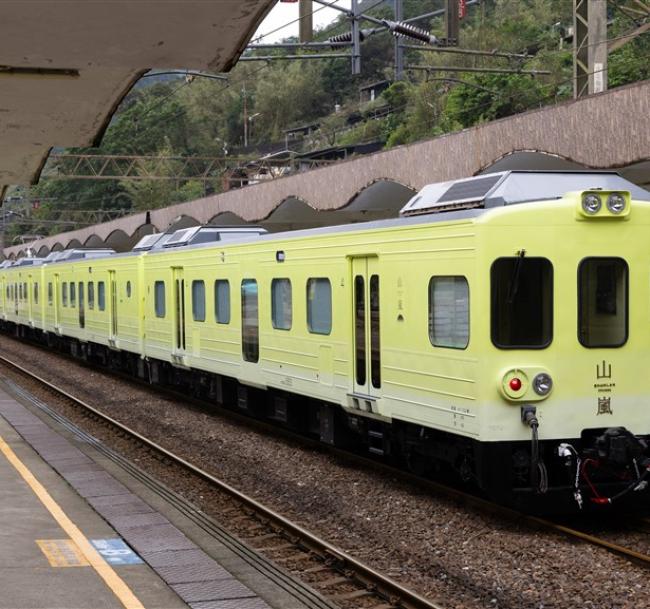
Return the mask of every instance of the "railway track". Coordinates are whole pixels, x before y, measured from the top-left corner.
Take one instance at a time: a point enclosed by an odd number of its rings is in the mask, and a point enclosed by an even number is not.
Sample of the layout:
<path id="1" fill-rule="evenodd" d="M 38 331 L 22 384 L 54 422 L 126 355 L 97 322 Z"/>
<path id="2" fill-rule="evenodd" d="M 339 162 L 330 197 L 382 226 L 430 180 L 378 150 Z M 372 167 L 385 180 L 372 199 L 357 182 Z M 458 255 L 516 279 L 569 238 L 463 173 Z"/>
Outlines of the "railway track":
<path id="1" fill-rule="evenodd" d="M 327 446 L 329 452 L 348 461 L 352 461 L 447 497 L 466 505 L 490 512 L 511 521 L 526 525 L 532 528 L 546 530 L 602 548 L 637 564 L 650 568 L 650 555 L 586 531 L 558 522 L 524 514 L 446 485 L 419 477 L 374 459 Z M 261 516 L 262 520 L 270 522 L 274 531 L 287 531 L 279 536 L 264 532 L 256 536 L 259 542 L 263 543 L 262 549 L 276 554 L 285 550 L 286 538 L 304 540 L 300 542 L 323 561 L 336 566 L 338 572 L 350 572 L 356 569 L 356 560 L 326 543 L 319 548 L 319 540 L 310 541 L 309 533 L 296 525 L 296 529 L 283 527 L 283 517 L 271 511 L 271 517 Z M 237 421 L 296 440 L 303 445 L 324 448 L 322 444 L 293 432 L 210 403 L 212 410 Z M 52 388 L 54 392 L 73 402 L 77 399 L 17 364 L 0 355 L 0 362 Z M 333 585 L 343 582 L 342 575 L 327 576 L 325 569 L 316 565 L 305 568 L 312 574 L 320 574 L 323 582 Z M 373 581 L 374 573 L 371 569 L 366 573 L 362 567 L 357 576 L 366 589 L 373 589 L 376 585 Z M 163 393 L 199 407 L 206 406 L 201 401 L 164 388 Z M 376 587 L 381 597 L 396 600 L 399 596 L 401 585 L 394 591 L 390 585 L 385 588 Z M 90 406 L 81 402 L 86 410 L 101 420 L 106 420 L 119 428 L 123 426 Z M 436 604 L 396 604 L 381 604 L 377 607 L 436 607 Z M 225 483 L 219 481 L 234 498 L 239 498 L 240 493 Z M 645 530 L 650 526 L 650 519 L 640 519 L 638 529 Z M 287 556 L 274 556 L 282 564 L 291 564 L 291 558 Z M 142 385 L 138 380 L 118 373 L 119 378 Z M 167 453 L 165 449 L 151 443 L 163 456 Z M 256 510 L 258 503 L 251 499 L 251 510 Z M 132 433 L 139 439 L 140 435 L 126 428 L 125 434 Z M 357 592 L 360 596 L 350 598 L 363 598 L 361 587 Z M 212 476 L 199 470 L 203 474 L 211 481 Z M 419 597 L 419 602 L 430 602 Z M 355 607 L 365 606 L 356 603 Z"/>
<path id="2" fill-rule="evenodd" d="M 291 566 L 291 571 L 298 573 L 328 601 L 341 608 L 396 609 L 442 609 L 439 605 L 411 591 L 336 547 L 209 473 L 163 447 L 29 370 L 1 355 L 0 364 L 37 383 L 59 399 L 63 399 L 85 415 L 99 421 L 116 433 L 145 448 L 164 462 L 181 468 L 195 478 L 207 483 L 230 500 L 230 507 L 219 511 L 225 518 L 224 526 L 228 527 L 228 521 L 237 523 L 237 536 L 256 551 L 275 563 Z M 85 441 L 97 441 L 64 417 L 36 399 L 31 402 Z M 144 473 L 138 469 L 141 478 Z"/>

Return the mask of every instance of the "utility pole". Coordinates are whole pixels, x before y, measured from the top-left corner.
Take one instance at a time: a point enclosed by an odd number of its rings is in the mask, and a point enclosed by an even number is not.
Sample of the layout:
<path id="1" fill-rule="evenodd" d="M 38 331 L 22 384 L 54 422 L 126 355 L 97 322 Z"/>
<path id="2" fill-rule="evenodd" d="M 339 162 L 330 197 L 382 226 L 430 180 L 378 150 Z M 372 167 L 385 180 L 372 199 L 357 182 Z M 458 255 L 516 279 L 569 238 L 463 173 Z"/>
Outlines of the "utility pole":
<path id="1" fill-rule="evenodd" d="M 352 51 L 352 74 L 357 75 L 361 73 L 361 37 L 359 17 L 360 13 L 358 2 L 360 0 L 351 0 L 352 40 L 353 44 Z"/>
<path id="2" fill-rule="evenodd" d="M 307 43 L 312 41 L 313 37 L 313 15 L 312 0 L 300 0 L 299 3 L 299 39 L 301 43 Z"/>
<path id="3" fill-rule="evenodd" d="M 607 0 L 574 0 L 574 99 L 590 94 L 597 93 L 607 90 L 607 61 L 608 57 L 607 34 Z"/>
<path id="4" fill-rule="evenodd" d="M 459 42 L 459 0 L 446 0 L 445 11 L 446 33 L 447 40 L 446 44 L 450 46 L 457 46 Z"/>
<path id="5" fill-rule="evenodd" d="M 247 97 L 246 86 L 244 82 L 242 90 L 243 98 L 243 111 L 244 133 L 244 147 L 246 148 L 248 145 L 248 118 Z"/>
<path id="6" fill-rule="evenodd" d="M 395 81 L 399 81 L 403 79 L 404 65 L 404 48 L 401 37 L 395 37 Z M 399 23 L 403 21 L 403 0 L 394 0 L 395 4 L 395 21 Z"/>

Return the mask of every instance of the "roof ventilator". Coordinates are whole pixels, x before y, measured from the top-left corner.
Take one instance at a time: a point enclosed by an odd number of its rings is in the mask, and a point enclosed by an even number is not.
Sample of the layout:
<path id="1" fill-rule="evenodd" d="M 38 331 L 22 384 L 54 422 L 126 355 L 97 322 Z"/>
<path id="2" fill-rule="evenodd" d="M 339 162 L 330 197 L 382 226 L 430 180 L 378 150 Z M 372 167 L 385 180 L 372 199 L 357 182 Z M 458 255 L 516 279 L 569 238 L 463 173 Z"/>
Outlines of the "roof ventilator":
<path id="1" fill-rule="evenodd" d="M 650 193 L 625 179 L 614 171 L 514 171 L 514 170 L 480 175 L 470 178 L 427 185 L 404 206 L 400 212 L 401 216 L 408 216 L 477 208 L 489 208 L 545 200 L 559 199 L 569 192 L 600 189 L 606 191 L 630 191 L 633 199 L 650 201 Z"/>

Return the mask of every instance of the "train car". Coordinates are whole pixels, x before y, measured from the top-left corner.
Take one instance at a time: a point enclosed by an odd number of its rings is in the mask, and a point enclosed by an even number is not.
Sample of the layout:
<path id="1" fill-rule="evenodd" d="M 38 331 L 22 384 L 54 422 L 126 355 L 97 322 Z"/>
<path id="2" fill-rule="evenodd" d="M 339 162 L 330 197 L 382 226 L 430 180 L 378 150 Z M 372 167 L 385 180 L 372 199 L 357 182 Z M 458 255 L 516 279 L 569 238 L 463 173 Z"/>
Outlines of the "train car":
<path id="1" fill-rule="evenodd" d="M 402 460 L 414 470 L 454 476 L 500 502 L 536 512 L 568 511 L 647 501 L 650 428 L 644 405 L 650 386 L 645 379 L 644 356 L 650 343 L 650 255 L 643 246 L 650 219 L 650 193 L 610 172 L 503 172 L 424 187 L 405 207 L 399 219 L 270 235 L 206 227 L 150 239 L 157 242 L 130 254 L 101 257 L 88 263 L 86 282 L 111 272 L 111 298 L 128 302 L 127 285 L 131 283 L 130 315 L 140 315 L 139 341 L 110 341 L 110 326 L 98 326 L 91 338 L 63 325 L 71 350 L 130 370 L 153 383 L 175 384 L 210 400 L 227 403 L 331 442 Z M 61 260 L 44 266 L 44 273 L 84 280 L 79 266 Z M 25 309 L 5 319 L 4 326 L 13 329 L 28 322 Z M 14 268 L 0 269 L 0 285 L 11 285 Z"/>

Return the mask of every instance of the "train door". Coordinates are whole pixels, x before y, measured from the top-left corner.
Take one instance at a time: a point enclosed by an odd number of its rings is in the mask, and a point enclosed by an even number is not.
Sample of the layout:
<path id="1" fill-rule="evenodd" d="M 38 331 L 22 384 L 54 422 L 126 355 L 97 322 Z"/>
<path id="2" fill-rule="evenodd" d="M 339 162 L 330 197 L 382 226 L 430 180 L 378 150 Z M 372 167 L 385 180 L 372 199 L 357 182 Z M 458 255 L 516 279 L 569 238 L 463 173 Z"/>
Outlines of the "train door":
<path id="1" fill-rule="evenodd" d="M 53 286 L 52 301 L 54 308 L 54 327 L 57 332 L 60 328 L 60 309 L 61 305 L 60 300 L 60 277 L 58 273 L 55 273 L 54 276 Z"/>
<path id="2" fill-rule="evenodd" d="M 26 300 L 28 317 L 28 321 L 30 325 L 33 325 L 33 309 L 34 305 L 33 290 L 33 277 L 30 273 L 28 276 Z"/>
<path id="3" fill-rule="evenodd" d="M 85 309 L 84 286 L 84 282 L 78 282 L 78 305 L 79 325 L 82 330 L 85 326 Z"/>
<path id="4" fill-rule="evenodd" d="M 174 348 L 175 352 L 184 352 L 186 347 L 185 309 L 185 294 L 184 271 L 183 267 L 172 267 L 173 274 L 174 314 L 174 324 L 175 328 L 174 337 Z"/>
<path id="5" fill-rule="evenodd" d="M 109 305 L 110 327 L 110 331 L 111 335 L 110 338 L 113 342 L 117 339 L 118 329 L 118 308 L 117 306 L 118 302 L 117 293 L 116 272 L 113 270 L 109 270 L 109 279 L 108 283 L 109 295 Z"/>
<path id="6" fill-rule="evenodd" d="M 352 258 L 353 319 L 354 365 L 354 393 L 375 397 L 379 397 L 381 384 L 380 319 L 380 279 L 378 271 L 378 259 L 374 257 Z"/>

